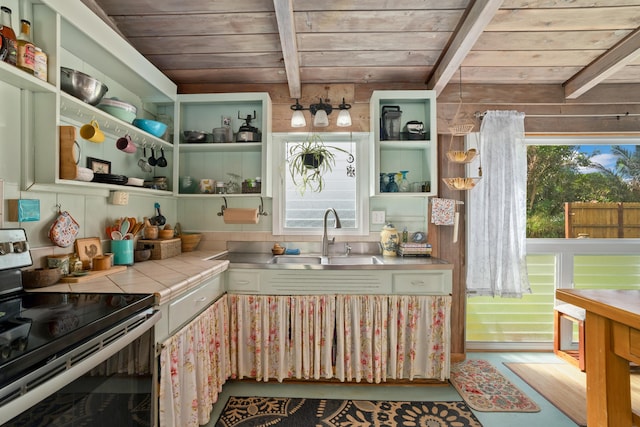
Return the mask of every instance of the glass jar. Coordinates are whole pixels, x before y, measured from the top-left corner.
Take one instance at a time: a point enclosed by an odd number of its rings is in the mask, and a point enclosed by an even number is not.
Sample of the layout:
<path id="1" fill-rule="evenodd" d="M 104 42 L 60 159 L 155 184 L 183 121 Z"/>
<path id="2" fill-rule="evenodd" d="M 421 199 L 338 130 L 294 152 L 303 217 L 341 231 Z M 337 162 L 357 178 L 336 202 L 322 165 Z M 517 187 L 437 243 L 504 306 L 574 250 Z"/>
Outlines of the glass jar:
<path id="1" fill-rule="evenodd" d="M 21 22 L 21 30 L 17 40 L 17 66 L 28 73 L 33 74 L 35 66 L 35 47 L 31 40 L 31 24 L 28 20 L 22 19 Z"/>
<path id="2" fill-rule="evenodd" d="M 215 194 L 226 194 L 226 190 L 225 183 L 223 182 L 217 182 L 216 185 Z"/>
<path id="3" fill-rule="evenodd" d="M 6 56 L 2 59 L 6 62 L 12 65 L 17 65 L 17 39 L 11 24 L 12 20 L 12 13 L 11 9 L 3 5 L 0 9 L 0 33 L 4 38 L 3 43 L 7 42 L 7 47 Z"/>

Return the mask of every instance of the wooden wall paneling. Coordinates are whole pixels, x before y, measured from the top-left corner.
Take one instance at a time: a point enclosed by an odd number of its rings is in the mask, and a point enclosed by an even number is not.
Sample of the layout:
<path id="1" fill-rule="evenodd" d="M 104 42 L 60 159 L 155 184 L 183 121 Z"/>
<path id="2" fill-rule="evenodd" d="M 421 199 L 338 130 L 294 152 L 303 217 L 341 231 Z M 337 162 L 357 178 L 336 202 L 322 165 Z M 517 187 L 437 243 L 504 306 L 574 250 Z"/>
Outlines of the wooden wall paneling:
<path id="1" fill-rule="evenodd" d="M 132 39 L 144 36 L 167 37 L 202 35 L 229 35 L 245 33 L 255 34 L 260 33 L 278 33 L 274 12 L 242 13 L 210 13 L 182 14 L 179 21 L 172 14 L 143 15 L 118 15 L 113 18 L 119 28 Z"/>
<path id="2" fill-rule="evenodd" d="M 356 10 L 330 11 L 316 11 L 294 12 L 295 26 L 300 35 L 306 32 L 322 33 L 369 32 L 376 28 L 387 28 L 392 27 L 397 36 L 405 32 L 411 32 L 411 37 L 404 37 L 407 42 L 416 35 L 420 36 L 421 32 L 431 33 L 446 32 L 455 27 L 463 14 L 465 9 L 449 10 L 416 10 L 408 11 L 398 10 L 394 7 L 386 10 L 364 12 Z"/>
<path id="3" fill-rule="evenodd" d="M 219 13 L 240 12 L 273 11 L 273 3 L 262 0 L 244 0 L 240 2 L 236 0 L 218 0 L 214 1 L 206 0 L 157 1 L 143 1 L 137 2 L 129 0 L 106 0 L 99 3 L 108 15 L 149 15 L 165 13 L 170 14 L 182 14 L 213 12 Z"/>
<path id="4" fill-rule="evenodd" d="M 466 204 L 457 206 L 460 213 L 460 222 L 457 242 L 454 243 L 453 226 L 434 226 L 430 223 L 430 233 L 436 228 L 437 238 L 431 242 L 437 242 L 437 257 L 447 260 L 454 265 L 453 274 L 453 282 L 451 324 L 452 337 L 451 346 L 452 361 L 459 361 L 465 358 L 466 347 L 465 343 L 466 331 L 465 325 L 466 319 L 466 269 L 465 265 L 466 239 L 465 215 L 466 209 Z M 446 153 L 450 145 L 450 135 L 439 134 L 438 139 L 438 166 L 440 182 L 443 177 L 461 177 L 465 176 L 464 164 L 453 163 L 448 160 Z M 466 203 L 466 191 L 451 190 L 444 183 L 439 182 L 439 198 L 454 199 Z M 455 147 L 462 147 L 464 137 L 455 137 L 453 143 Z"/>

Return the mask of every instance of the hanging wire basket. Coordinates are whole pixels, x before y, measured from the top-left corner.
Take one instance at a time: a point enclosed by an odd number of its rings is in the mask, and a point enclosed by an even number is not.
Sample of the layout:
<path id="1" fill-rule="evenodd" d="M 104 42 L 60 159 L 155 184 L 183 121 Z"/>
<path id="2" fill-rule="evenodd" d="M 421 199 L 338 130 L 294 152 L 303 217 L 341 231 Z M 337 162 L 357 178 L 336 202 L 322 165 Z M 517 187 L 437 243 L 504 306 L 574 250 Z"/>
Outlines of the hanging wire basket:
<path id="1" fill-rule="evenodd" d="M 460 115 L 461 110 L 463 102 L 462 93 L 462 68 L 460 68 L 459 73 L 459 101 L 456 112 L 453 117 L 451 121 L 449 126 L 449 130 L 452 136 L 464 136 L 472 132 L 475 126 L 475 120 L 471 121 L 461 120 Z"/>
<path id="2" fill-rule="evenodd" d="M 446 184 L 449 189 L 454 190 L 469 190 L 474 188 L 476 184 L 480 181 L 481 177 L 455 177 L 453 178 L 442 178 L 442 181 Z"/>
<path id="3" fill-rule="evenodd" d="M 472 132 L 475 126 L 475 124 L 470 122 L 468 123 L 455 123 L 450 126 L 449 127 L 450 133 L 451 131 L 452 136 L 464 136 Z"/>
<path id="4" fill-rule="evenodd" d="M 473 148 L 466 151 L 458 150 L 451 150 L 446 153 L 448 158 L 451 162 L 458 163 L 469 163 L 473 161 L 476 157 L 479 151 Z"/>

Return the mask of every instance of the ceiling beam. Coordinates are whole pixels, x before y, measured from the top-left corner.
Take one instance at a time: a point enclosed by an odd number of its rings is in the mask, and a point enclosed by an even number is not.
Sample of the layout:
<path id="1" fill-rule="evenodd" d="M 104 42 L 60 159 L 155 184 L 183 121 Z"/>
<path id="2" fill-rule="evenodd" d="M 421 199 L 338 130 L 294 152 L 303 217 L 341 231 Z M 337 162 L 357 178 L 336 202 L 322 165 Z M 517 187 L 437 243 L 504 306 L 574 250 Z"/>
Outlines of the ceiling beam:
<path id="1" fill-rule="evenodd" d="M 283 57 L 289 88 L 291 98 L 301 98 L 301 83 L 296 34 L 294 26 L 293 5 L 293 0 L 273 0 Z"/>
<path id="2" fill-rule="evenodd" d="M 502 4 L 503 0 L 475 0 L 471 6 L 463 22 L 459 27 L 451 42 L 444 53 L 435 69 L 426 83 L 428 89 L 435 90 L 437 96 L 441 92 L 461 65 L 463 61 L 495 14 Z"/>
<path id="3" fill-rule="evenodd" d="M 584 68 L 564 83 L 565 95 L 566 99 L 575 99 L 583 94 L 607 78 L 611 76 L 635 60 L 640 54 L 640 28 L 638 28 L 586 67 Z"/>

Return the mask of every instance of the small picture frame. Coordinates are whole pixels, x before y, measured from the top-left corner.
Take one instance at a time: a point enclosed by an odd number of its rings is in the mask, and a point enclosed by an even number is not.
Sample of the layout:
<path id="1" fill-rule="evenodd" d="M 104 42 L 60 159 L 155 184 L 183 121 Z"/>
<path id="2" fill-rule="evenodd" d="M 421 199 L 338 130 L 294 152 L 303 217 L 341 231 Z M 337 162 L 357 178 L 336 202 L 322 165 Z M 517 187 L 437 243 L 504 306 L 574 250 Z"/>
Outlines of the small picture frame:
<path id="1" fill-rule="evenodd" d="M 228 116 L 222 116 L 221 121 L 222 127 L 231 127 L 232 125 L 232 118 Z"/>
<path id="2" fill-rule="evenodd" d="M 89 238 L 80 238 L 76 239 L 75 244 L 75 250 L 79 258 L 83 263 L 83 268 L 88 269 L 90 268 L 93 259 L 97 256 L 103 255 L 103 253 L 100 238 L 96 237 Z"/>
<path id="3" fill-rule="evenodd" d="M 91 169 L 94 173 L 105 174 L 111 174 L 111 162 L 104 160 L 91 157 L 87 157 L 87 168 Z"/>

